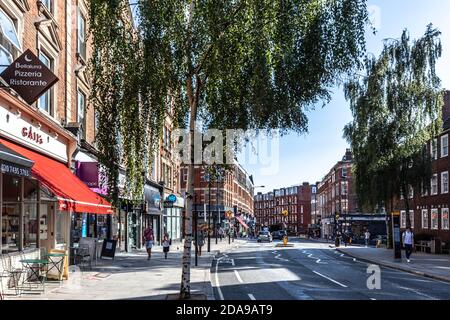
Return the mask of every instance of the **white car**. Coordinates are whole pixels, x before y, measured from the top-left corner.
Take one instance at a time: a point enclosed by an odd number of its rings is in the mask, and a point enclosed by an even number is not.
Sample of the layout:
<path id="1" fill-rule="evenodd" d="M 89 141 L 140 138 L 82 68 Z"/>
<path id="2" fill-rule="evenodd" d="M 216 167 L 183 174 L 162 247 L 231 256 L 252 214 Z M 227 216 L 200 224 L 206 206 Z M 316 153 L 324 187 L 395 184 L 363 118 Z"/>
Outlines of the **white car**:
<path id="1" fill-rule="evenodd" d="M 265 241 L 272 242 L 272 236 L 269 231 L 260 231 L 257 240 L 257 242 L 261 242 Z"/>

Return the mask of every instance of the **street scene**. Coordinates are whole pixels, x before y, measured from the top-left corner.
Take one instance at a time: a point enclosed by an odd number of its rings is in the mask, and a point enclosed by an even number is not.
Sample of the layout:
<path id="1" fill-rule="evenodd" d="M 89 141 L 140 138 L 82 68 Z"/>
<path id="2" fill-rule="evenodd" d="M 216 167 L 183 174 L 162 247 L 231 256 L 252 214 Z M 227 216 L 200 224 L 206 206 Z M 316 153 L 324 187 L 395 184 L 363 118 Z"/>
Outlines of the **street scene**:
<path id="1" fill-rule="evenodd" d="M 241 301 L 254 304 L 260 301 L 351 301 L 450 300 L 450 193 L 449 189 L 450 75 L 449 0 L 227 0 L 133 0 L 3 0 L 0 9 L 0 302 L 83 300 L 172 301 L 184 303 L 176 315 L 205 315 L 218 309 L 189 309 L 189 301 Z M 262 314 L 272 311 L 272 304 L 260 304 Z"/>

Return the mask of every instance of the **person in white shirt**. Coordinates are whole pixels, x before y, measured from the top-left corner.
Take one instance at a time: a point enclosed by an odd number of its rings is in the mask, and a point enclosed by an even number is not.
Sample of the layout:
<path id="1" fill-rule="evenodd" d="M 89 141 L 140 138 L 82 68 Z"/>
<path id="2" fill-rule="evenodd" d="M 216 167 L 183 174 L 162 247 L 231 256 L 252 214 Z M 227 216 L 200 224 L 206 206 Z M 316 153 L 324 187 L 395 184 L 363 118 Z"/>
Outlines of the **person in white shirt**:
<path id="1" fill-rule="evenodd" d="M 411 230 L 412 229 L 408 227 L 402 236 L 403 244 L 403 245 L 405 249 L 407 261 L 408 263 L 410 262 L 410 258 L 414 245 L 414 235 Z"/>
<path id="2" fill-rule="evenodd" d="M 367 248 L 370 242 L 370 232 L 367 230 L 366 229 L 365 236 L 365 245 Z"/>

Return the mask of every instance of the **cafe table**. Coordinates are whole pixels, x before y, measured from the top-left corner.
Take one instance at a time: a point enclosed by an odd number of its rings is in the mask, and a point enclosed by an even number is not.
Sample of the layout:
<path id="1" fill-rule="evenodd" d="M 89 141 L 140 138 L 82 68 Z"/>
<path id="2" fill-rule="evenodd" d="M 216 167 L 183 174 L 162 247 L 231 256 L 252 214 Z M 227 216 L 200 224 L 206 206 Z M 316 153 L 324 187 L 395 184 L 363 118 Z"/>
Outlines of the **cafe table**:
<path id="1" fill-rule="evenodd" d="M 26 277 L 23 283 L 27 282 L 29 283 L 33 282 L 31 280 L 35 277 L 42 287 L 42 291 L 45 291 L 46 272 L 44 272 L 42 276 L 41 274 L 41 270 L 42 272 L 48 264 L 50 262 L 46 259 L 24 259 L 20 261 L 27 272 Z"/>

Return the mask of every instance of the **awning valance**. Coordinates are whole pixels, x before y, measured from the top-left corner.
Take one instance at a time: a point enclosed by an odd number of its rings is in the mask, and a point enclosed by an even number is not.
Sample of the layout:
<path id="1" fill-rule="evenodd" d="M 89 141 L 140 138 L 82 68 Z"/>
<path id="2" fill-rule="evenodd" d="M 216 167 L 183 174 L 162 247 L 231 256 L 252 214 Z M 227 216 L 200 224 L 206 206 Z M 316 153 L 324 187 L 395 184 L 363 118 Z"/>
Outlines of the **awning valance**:
<path id="1" fill-rule="evenodd" d="M 32 174 L 54 193 L 58 201 L 60 210 L 65 211 L 81 213 L 108 214 L 113 213 L 111 204 L 93 191 L 88 187 L 63 164 L 57 161 L 8 141 L 0 139 L 0 143 L 24 157 L 33 161 Z"/>

